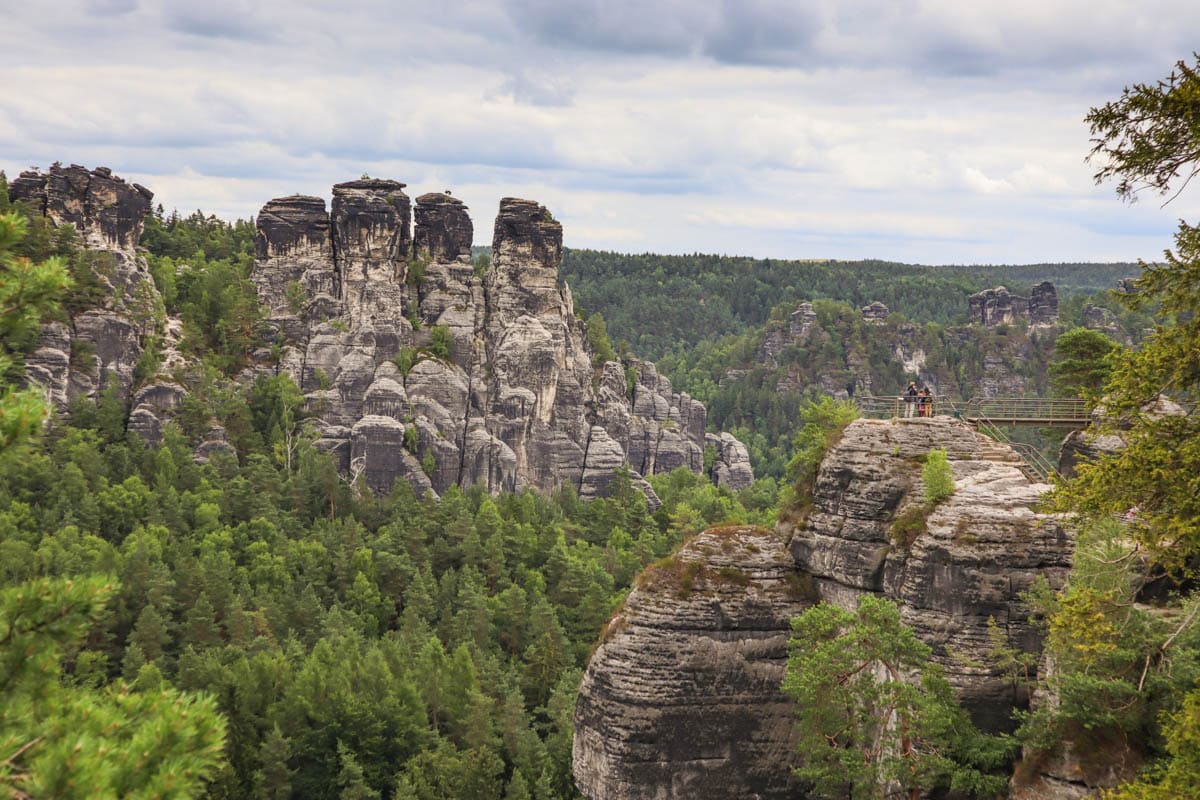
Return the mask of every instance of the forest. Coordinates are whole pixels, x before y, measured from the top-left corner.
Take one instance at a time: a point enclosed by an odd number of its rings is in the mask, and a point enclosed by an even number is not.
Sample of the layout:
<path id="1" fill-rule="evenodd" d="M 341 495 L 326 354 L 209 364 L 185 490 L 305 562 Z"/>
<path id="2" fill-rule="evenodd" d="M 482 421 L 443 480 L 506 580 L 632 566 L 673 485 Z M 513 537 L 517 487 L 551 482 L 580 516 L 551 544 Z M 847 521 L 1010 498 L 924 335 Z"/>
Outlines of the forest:
<path id="1" fill-rule="evenodd" d="M 164 308 L 182 321 L 190 397 L 157 448 L 126 432 L 128 407 L 112 392 L 77 401 L 53 421 L 37 390 L 22 385 L 22 361 L 43 322 L 98 302 L 98 258 L 0 191 L 0 689 L 0 788 L 8 797 L 145 797 L 539 800 L 576 798 L 570 760 L 574 696 L 592 647 L 642 571 L 710 524 L 774 522 L 778 503 L 799 503 L 821 456 L 853 412 L 806 390 L 855 352 L 884 389 L 905 377 L 886 365 L 880 330 L 916 338 L 959 381 L 979 373 L 962 355 L 972 347 L 1027 364 L 1032 385 L 1051 391 L 1060 337 L 991 328 L 963 341 L 949 334 L 966 293 L 1010 276 L 1043 277 L 1042 268 L 959 268 L 946 281 L 919 267 L 740 260 L 721 257 L 623 257 L 574 251 L 568 258 L 594 345 L 616 336 L 615 354 L 657 355 L 678 384 L 711 403 L 712 417 L 742 425 L 767 476 L 736 495 L 684 470 L 649 478 L 663 505 L 652 513 L 626 473 L 618 472 L 607 498 L 584 502 L 568 489 L 549 496 L 452 488 L 439 500 L 418 496 L 403 482 L 383 497 L 349 481 L 310 442 L 301 393 L 285 375 L 235 381 L 260 314 L 249 279 L 253 227 L 203 215 L 154 214 L 141 241 Z M 1200 780 L 1200 603 L 1193 594 L 1200 551 L 1198 388 L 1200 229 L 1182 223 L 1166 262 L 1146 265 L 1125 307 L 1100 294 L 1131 270 L 1057 265 L 1067 324 L 1078 324 L 1079 296 L 1111 304 L 1127 331 L 1154 327 L 1137 346 L 1107 345 L 1079 369 L 1124 445 L 1056 485 L 1051 507 L 1077 521 L 1076 559 L 1065 587 L 1038 586 L 1025 600 L 1040 620 L 1056 669 L 1036 687 L 1058 701 L 1016 714 L 1014 737 L 1034 755 L 1072 742 L 1091 770 L 1127 753 L 1138 766 L 1111 798 L 1151 800 L 1190 796 Z M 1126 177 L 1166 193 L 1183 163 L 1200 163 L 1200 146 L 1181 155 L 1138 122 L 1148 117 L 1196 135 L 1174 101 L 1196 96 L 1197 68 L 1182 63 L 1167 83 L 1136 87 L 1090 116 L 1105 177 Z M 794 626 L 798 636 L 833 644 L 793 670 L 820 669 L 842 687 L 839 637 L 849 630 L 865 664 L 875 663 L 870 625 L 881 625 L 912 666 L 927 654 L 887 608 L 864 602 L 857 617 L 825 611 Z M 764 334 L 801 300 L 813 300 L 822 338 L 738 379 L 758 394 L 721 384 L 729 369 L 757 359 Z M 957 772 L 940 762 L 938 780 L 976 780 L 975 795 L 1002 792 L 993 772 L 1016 752 L 1007 740 L 1002 747 L 956 755 L 993 771 Z M 935 675 L 921 678 L 935 703 L 924 706 L 944 734 L 963 717 Z M 227 431 L 233 451 L 196 460 L 193 446 L 214 420 Z M 840 797 L 842 775 L 813 759 L 803 767 L 820 792 Z M 997 632 L 993 655 L 1017 680 L 1030 662 Z M 856 307 L 880 299 L 902 315 L 868 330 Z M 796 378 L 800 391 L 774 405 L 776 368 L 808 366 Z M 789 688 L 820 720 L 825 694 L 794 674 Z M 153 343 L 136 375 L 144 381 L 158 370 Z M 929 497 L 948 489 L 935 470 L 923 477 Z M 1183 403 L 1170 414 L 1151 402 L 1164 393 Z M 883 791 L 873 772 L 861 797 Z M 1007 352 L 1019 332 L 1027 349 Z M 636 323 L 666 318 L 666 330 Z"/>
<path id="2" fill-rule="evenodd" d="M 798 303 L 823 299 L 849 304 L 856 308 L 878 301 L 909 320 L 947 325 L 965 320 L 968 295 L 1001 284 L 1018 293 L 1043 280 L 1054 282 L 1062 300 L 1078 294 L 1097 294 L 1116 288 L 1119 279 L 1138 274 L 1137 264 L 1055 264 L 972 266 L 952 265 L 935 267 L 875 261 L 787 260 L 695 254 L 690 255 L 624 254 L 605 251 L 565 249 L 561 273 L 581 308 L 604 316 L 611 336 L 641 357 L 657 362 L 684 357 L 704 342 L 751 332 L 779 313 L 792 311 Z"/>
<path id="3" fill-rule="evenodd" d="M 576 798 L 570 774 L 571 713 L 581 669 L 600 630 L 644 566 L 667 555 L 684 537 L 722 520 L 769 523 L 775 498 L 773 483 L 734 495 L 685 470 L 652 478 L 664 505 L 650 516 L 643 495 L 619 475 L 610 498 L 583 503 L 568 490 L 552 497 L 451 490 L 439 500 L 417 497 L 403 481 L 387 498 L 347 483 L 327 456 L 311 448 L 299 391 L 285 374 L 242 385 L 232 381 L 258 310 L 248 279 L 251 227 L 197 215 L 152 217 L 143 240 L 165 305 L 184 320 L 184 345 L 198 364 L 190 379 L 195 390 L 159 447 L 149 448 L 125 429 L 128 410 L 111 391 L 94 402 L 82 398 L 41 437 L 14 430 L 0 458 L 0 575 L 8 604 L 28 581 L 104 576 L 84 615 L 70 631 L 32 629 L 56 659 L 44 667 L 71 692 L 176 692 L 183 698 L 208 698 L 224 723 L 224 757 L 194 771 L 208 778 L 207 797 Z M 10 213 L 6 264 L 62 268 L 74 281 L 58 286 L 65 303 L 85 303 L 94 265 L 88 253 L 38 219 Z M 214 418 L 228 429 L 235 452 L 197 464 L 192 446 Z M 17 364 L 38 314 L 5 331 L 6 354 Z M 33 766 L 45 790 L 67 766 L 46 751 Z M 10 385 L 4 397 L 7 424 L 22 393 Z M 113 778 L 114 792 L 132 797 L 140 787 Z M 47 711 L 34 703 L 24 711 L 33 718 Z M 2 735 L 22 720 L 5 717 Z M 29 702 L 45 684 L 29 685 Z"/>

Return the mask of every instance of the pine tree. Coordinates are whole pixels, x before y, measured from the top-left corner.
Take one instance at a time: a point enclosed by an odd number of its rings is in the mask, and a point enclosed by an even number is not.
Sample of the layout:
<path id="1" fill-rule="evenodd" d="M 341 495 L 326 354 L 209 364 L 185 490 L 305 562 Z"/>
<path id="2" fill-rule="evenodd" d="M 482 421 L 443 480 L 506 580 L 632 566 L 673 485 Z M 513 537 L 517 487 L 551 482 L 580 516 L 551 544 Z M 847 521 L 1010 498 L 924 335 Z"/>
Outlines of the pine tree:
<path id="1" fill-rule="evenodd" d="M 38 432 L 48 412 L 38 388 L 19 390 L 12 387 L 19 376 L 18 364 L 22 354 L 32 346 L 40 323 L 57 308 L 59 300 L 72 283 L 62 259 L 53 257 L 39 263 L 15 255 L 13 251 L 27 235 L 28 223 L 24 217 L 16 213 L 0 214 L 0 452 L 24 442 Z"/>
<path id="2" fill-rule="evenodd" d="M 1200 555 L 1200 490 L 1195 479 L 1200 473 L 1200 417 L 1193 408 L 1189 413 L 1164 413 L 1158 402 L 1161 396 L 1192 402 L 1200 395 L 1200 266 L 1200 228 L 1181 221 L 1173 250 L 1167 250 L 1162 263 L 1145 264 L 1132 293 L 1123 298 L 1132 308 L 1148 309 L 1157 306 L 1165 322 L 1137 350 L 1115 357 L 1112 374 L 1105 388 L 1104 407 L 1126 446 L 1119 452 L 1078 468 L 1078 477 L 1056 493 L 1061 508 L 1096 518 L 1122 514 L 1133 507 L 1139 509 L 1128 533 L 1158 561 L 1175 568 L 1193 568 Z M 1095 180 L 1119 177 L 1118 194 L 1132 200 L 1144 188 L 1164 195 L 1174 187 L 1180 192 L 1200 169 L 1200 54 L 1193 66 L 1181 61 L 1169 77 L 1153 86 L 1138 84 L 1126 89 L 1119 100 L 1091 110 L 1087 118 L 1095 138 L 1092 156 L 1104 162 Z"/>
<path id="3" fill-rule="evenodd" d="M 873 595 L 864 595 L 855 614 L 823 602 L 793 619 L 793 636 L 784 689 L 796 699 L 799 766 L 796 774 L 814 785 L 813 793 L 822 798 L 884 799 L 901 793 L 915 800 L 925 792 L 952 785 L 972 796 L 989 797 L 1003 792 L 1008 776 L 987 771 L 1004 765 L 1010 750 L 1007 738 L 988 739 L 974 729 L 938 667 L 930 661 L 931 651 L 901 621 L 897 606 Z"/>
<path id="4" fill-rule="evenodd" d="M 287 800 L 291 793 L 291 776 L 293 771 L 289 767 L 290 745 L 277 724 L 264 737 L 259 752 L 260 769 L 255 773 L 255 785 L 256 797 L 262 800 Z"/>
<path id="5" fill-rule="evenodd" d="M 71 800 L 95 797 L 137 797 L 194 798 L 221 762 L 226 725 L 210 699 L 161 687 L 161 679 L 143 671 L 138 682 L 146 691 L 136 691 L 123 684 L 99 691 L 66 686 L 60 681 L 63 650 L 76 648 L 90 626 L 98 620 L 115 584 L 101 577 L 68 580 L 40 580 L 0 591 L 0 720 L 0 794 L 15 797 L 53 797 Z"/>

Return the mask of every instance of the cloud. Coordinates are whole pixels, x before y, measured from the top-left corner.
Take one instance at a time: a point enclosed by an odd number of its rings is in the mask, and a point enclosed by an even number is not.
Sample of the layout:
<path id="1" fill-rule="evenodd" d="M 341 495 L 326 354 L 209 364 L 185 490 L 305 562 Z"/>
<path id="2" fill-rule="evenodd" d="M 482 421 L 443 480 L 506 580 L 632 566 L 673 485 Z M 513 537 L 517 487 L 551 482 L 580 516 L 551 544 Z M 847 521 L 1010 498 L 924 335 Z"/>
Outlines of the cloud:
<path id="1" fill-rule="evenodd" d="M 215 0 L 205 5 L 127 0 L 66 0 L 63 12 L 30 2 L 13 8 L 0 35 L 9 63 L 10 90 L 0 108 L 0 165 L 12 174 L 30 163 L 75 162 L 107 166 L 152 188 L 166 205 L 245 217 L 272 197 L 297 192 L 325 195 L 332 183 L 367 173 L 401 179 L 420 191 L 450 187 L 474 208 L 482 241 L 500 196 L 519 194 L 546 202 L 564 222 L 571 244 L 683 252 L 702 250 L 772 256 L 871 256 L 921 261 L 1073 260 L 1087 253 L 1123 258 L 1158 254 L 1178 216 L 1194 217 L 1200 207 L 1186 195 L 1169 208 L 1127 209 L 1091 181 L 1083 114 L 1133 81 L 1158 79 L 1193 46 L 1185 39 L 1200 23 L 1200 7 L 1182 0 L 1010 3 L 937 0 L 812 0 L 481 0 L 445 5 L 343 0 L 335 8 L 315 0 Z"/>
<path id="2" fill-rule="evenodd" d="M 497 94 L 510 96 L 517 102 L 543 106 L 563 106 L 570 105 L 576 92 L 570 77 L 548 70 L 527 68 L 520 70 L 502 84 Z"/>
<path id="3" fill-rule="evenodd" d="M 206 0 L 201 3 L 186 2 L 168 3 L 163 11 L 163 18 L 166 28 L 171 31 L 205 38 L 242 40 L 252 42 L 270 39 L 277 28 L 273 20 L 278 18 L 273 15 L 269 17 L 262 13 L 262 6 L 252 0 Z"/>
<path id="4" fill-rule="evenodd" d="M 86 0 L 85 5 L 86 13 L 97 16 L 121 16 L 129 14 L 136 10 L 139 5 L 139 0 Z"/>
<path id="5" fill-rule="evenodd" d="M 542 44 L 565 50 L 579 48 L 635 54 L 686 55 L 694 50 L 701 35 L 715 24 L 714 14 L 707 4 L 688 0 L 503 0 L 502 5 L 514 25 Z"/>

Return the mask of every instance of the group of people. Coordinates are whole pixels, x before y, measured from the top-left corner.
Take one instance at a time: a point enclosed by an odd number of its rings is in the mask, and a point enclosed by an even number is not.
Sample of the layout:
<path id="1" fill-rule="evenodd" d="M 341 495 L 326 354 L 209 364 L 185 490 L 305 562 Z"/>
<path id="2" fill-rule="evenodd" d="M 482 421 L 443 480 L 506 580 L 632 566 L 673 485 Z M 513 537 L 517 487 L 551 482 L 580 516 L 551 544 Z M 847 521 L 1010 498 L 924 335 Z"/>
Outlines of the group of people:
<path id="1" fill-rule="evenodd" d="M 916 382 L 911 380 L 903 396 L 905 409 L 904 417 L 909 418 L 914 416 L 929 417 L 933 416 L 933 395 L 927 387 L 923 386 L 918 390 Z"/>

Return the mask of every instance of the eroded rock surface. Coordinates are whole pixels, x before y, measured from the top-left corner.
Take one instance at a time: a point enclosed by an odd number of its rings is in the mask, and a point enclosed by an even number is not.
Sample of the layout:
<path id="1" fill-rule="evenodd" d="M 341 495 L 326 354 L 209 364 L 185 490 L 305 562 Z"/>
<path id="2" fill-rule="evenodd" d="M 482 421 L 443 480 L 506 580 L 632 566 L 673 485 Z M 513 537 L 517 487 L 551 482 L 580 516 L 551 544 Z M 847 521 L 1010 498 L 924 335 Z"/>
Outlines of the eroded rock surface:
<path id="1" fill-rule="evenodd" d="M 26 361 L 26 379 L 42 388 L 58 410 L 64 410 L 72 399 L 79 396 L 94 398 L 111 387 L 121 401 L 128 403 L 134 380 L 134 371 L 149 337 L 161 333 L 162 304 L 144 259 L 136 250 L 154 194 L 144 187 L 125 181 L 103 166 L 92 170 L 78 165 L 54 165 L 47 172 L 25 171 L 9 185 L 10 200 L 22 202 L 58 227 L 73 226 L 78 244 L 88 250 L 88 266 L 97 281 L 94 306 L 75 313 L 66 323 L 45 324 L 35 350 Z"/>
<path id="2" fill-rule="evenodd" d="M 419 492 L 482 483 L 492 492 L 572 486 L 586 498 L 604 494 L 615 469 L 626 467 L 654 509 L 659 502 L 642 476 L 683 467 L 699 472 L 704 468 L 705 407 L 684 393 L 675 393 L 649 362 L 628 362 L 638 379 L 628 388 L 625 363 L 595 364 L 568 287 L 558 282 L 563 228 L 544 207 L 532 200 L 505 198 L 496 217 L 490 267 L 477 271 L 470 256 L 474 229 L 464 202 L 445 193 L 424 193 L 413 204 L 398 181 L 367 178 L 334 185 L 329 208 L 321 197 L 295 195 L 266 202 L 256 219 L 256 261 L 250 277 L 265 311 L 263 337 L 241 379 L 286 372 L 299 384 L 318 436 L 316 446 L 333 457 L 341 469 L 382 493 L 405 479 Z M 131 409 L 129 429 L 154 444 L 186 393 L 174 377 L 189 366 L 179 349 L 182 324 L 168 316 L 137 246 L 153 194 L 102 169 L 55 165 L 48 172 L 27 171 L 9 185 L 10 199 L 23 202 L 58 226 L 74 226 L 95 267 L 101 299 L 66 322 L 47 324 L 27 362 L 27 376 L 62 410 L 77 396 L 96 398 L 110 387 Z M 752 480 L 744 448 L 727 434 L 712 473 L 721 484 L 737 488 Z M 196 451 L 201 460 L 232 449 L 218 425 Z M 136 374 L 143 352 L 153 342 L 159 349 L 157 374 Z"/>
<path id="3" fill-rule="evenodd" d="M 9 185 L 10 198 L 15 201 L 23 201 L 48 218 L 57 226 L 69 224 L 74 226 L 83 243 L 96 250 L 113 251 L 132 251 L 140 239 L 145 216 L 150 212 L 153 193 L 138 184 L 126 182 L 104 167 L 89 170 L 82 166 L 73 164 L 66 167 L 54 165 L 45 173 L 35 170 L 25 171 Z"/>
<path id="4" fill-rule="evenodd" d="M 879 594 L 898 602 L 905 622 L 926 642 L 975 721 L 992 730 L 1009 727 L 1009 711 L 1027 699 L 989 661 L 989 619 L 994 619 L 1014 646 L 1036 653 L 1041 645 L 1020 595 L 1039 575 L 1060 586 L 1069 567 L 1071 539 L 1054 518 L 1031 510 L 1048 486 L 1030 483 L 1018 468 L 1019 458 L 1009 447 L 985 438 L 960 421 L 937 417 L 887 421 L 859 420 L 849 425 L 821 464 L 808 514 L 780 524 L 774 532 L 740 528 L 711 530 L 691 540 L 671 562 L 650 568 L 612 622 L 586 671 L 576 708 L 574 766 L 578 787 L 591 800 L 644 800 L 664 798 L 790 798 L 803 796 L 790 775 L 793 710 L 778 688 L 784 673 L 789 618 L 818 600 L 853 608 L 864 593 Z M 934 448 L 945 448 L 954 474 L 955 493 L 928 513 L 923 530 L 902 538 L 892 529 L 896 516 L 923 505 L 922 459 Z"/>
<path id="5" fill-rule="evenodd" d="M 1047 327 L 1058 323 L 1058 302 L 1056 289 L 1053 284 L 1047 281 L 1034 286 L 1029 297 L 1014 295 L 1004 286 L 988 289 L 973 295 L 969 298 L 969 315 L 972 323 L 991 327 L 1023 320 L 1034 326 Z"/>
<path id="6" fill-rule="evenodd" d="M 853 609 L 860 595 L 871 591 L 899 602 L 904 620 L 932 648 L 936 660 L 978 723 L 993 729 L 1005 726 L 1012 706 L 1024 702 L 1007 677 L 988 665 L 988 619 L 994 619 L 1015 646 L 1035 653 L 1041 644 L 1028 619 L 1029 610 L 1019 597 L 1040 574 L 1053 586 L 1061 585 L 1069 568 L 1071 539 L 1055 518 L 1032 510 L 1049 485 L 1031 484 L 1018 468 L 1019 459 L 1010 448 L 980 435 L 967 425 L 944 417 L 885 420 L 855 420 L 822 462 L 813 493 L 813 507 L 803 524 L 794 529 L 790 547 L 799 568 L 813 577 L 821 599 Z M 922 460 L 932 448 L 945 448 L 955 477 L 955 493 L 927 515 L 924 532 L 906 535 L 894 526 L 895 518 L 923 503 Z"/>
<path id="7" fill-rule="evenodd" d="M 269 313 L 270 334 L 283 353 L 280 366 L 299 383 L 322 427 L 321 448 L 346 457 L 346 469 L 386 493 L 397 479 L 410 480 L 418 490 L 441 492 L 453 484 L 484 483 L 493 491 L 572 486 L 584 497 L 603 495 L 615 469 L 625 467 L 654 508 L 658 501 L 642 476 L 684 467 L 700 472 L 704 468 L 705 412 L 703 405 L 672 388 L 647 361 L 631 363 L 638 379 L 630 392 L 622 363 L 595 365 L 568 288 L 558 282 L 563 230 L 547 209 L 530 200 L 506 198 L 499 204 L 489 268 L 477 271 L 470 258 L 473 229 L 465 204 L 445 193 L 422 194 L 413 207 L 399 182 L 367 179 L 336 185 L 330 214 L 320 198 L 298 196 L 269 201 L 258 217 L 258 255 L 252 278 Z M 744 448 L 726 433 L 713 473 L 720 483 L 739 489 L 753 480 Z M 410 208 L 415 227 L 408 237 Z"/>
<path id="8" fill-rule="evenodd" d="M 790 703 L 779 687 L 785 670 L 790 619 L 810 603 L 781 537 L 764 528 L 734 527 L 707 531 L 691 540 L 668 564 L 650 568 L 610 624 L 586 671 L 575 711 L 574 768 L 577 785 L 590 800 L 792 798 L 797 789 L 789 769 L 794 719 Z"/>

